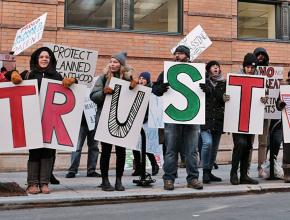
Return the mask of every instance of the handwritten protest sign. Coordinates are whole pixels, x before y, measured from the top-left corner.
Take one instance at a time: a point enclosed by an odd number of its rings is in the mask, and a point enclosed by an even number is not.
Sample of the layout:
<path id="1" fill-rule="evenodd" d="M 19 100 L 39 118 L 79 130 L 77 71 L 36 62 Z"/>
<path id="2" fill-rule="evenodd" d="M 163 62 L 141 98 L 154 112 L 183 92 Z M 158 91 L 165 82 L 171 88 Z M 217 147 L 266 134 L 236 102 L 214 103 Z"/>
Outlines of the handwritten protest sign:
<path id="1" fill-rule="evenodd" d="M 190 50 L 190 60 L 192 61 L 195 59 L 203 52 L 212 44 L 212 42 L 209 38 L 205 31 L 204 31 L 200 25 L 199 25 L 193 29 L 189 34 L 178 43 L 176 47 L 175 47 L 171 49 L 171 53 L 175 53 L 174 52 L 177 46 L 181 45 L 187 46 Z"/>
<path id="2" fill-rule="evenodd" d="M 288 85 L 281 85 L 280 87 L 280 91 L 281 101 L 285 102 L 286 104 L 285 108 L 282 112 L 283 133 L 283 137 L 284 143 L 290 143 L 290 86 Z"/>
<path id="3" fill-rule="evenodd" d="M 14 55 L 17 55 L 40 40 L 42 37 L 45 25 L 47 14 L 48 13 L 44 13 L 44 14 L 28 24 L 23 27 L 17 31 L 12 49 L 14 53 Z"/>
<path id="4" fill-rule="evenodd" d="M 226 94 L 230 95 L 230 100 L 225 103 L 224 124 L 224 131 L 227 132 L 239 133 L 256 134 L 263 134 L 264 108 L 264 104 L 260 102 L 260 98 L 265 96 L 266 80 L 264 76 L 259 76 L 240 74 L 227 74 L 227 81 Z"/>
<path id="5" fill-rule="evenodd" d="M 52 80 L 43 78 L 42 83 L 40 94 L 42 118 L 43 141 L 45 147 L 50 148 L 68 151 L 74 151 L 76 150 L 80 127 L 83 110 L 84 106 L 84 98 L 86 90 L 86 87 L 82 85 L 74 84 L 68 88 L 66 88 L 63 86 L 61 81 Z"/>
<path id="6" fill-rule="evenodd" d="M 151 88 L 139 85 L 136 86 L 133 90 L 129 90 L 130 82 L 123 80 L 118 79 L 113 77 L 110 81 L 109 87 L 114 89 L 114 93 L 111 95 L 106 95 L 105 101 L 102 110 L 100 118 L 98 124 L 95 139 L 104 142 L 124 147 L 130 149 L 136 149 L 138 139 L 141 129 L 149 101 L 151 92 Z"/>
<path id="7" fill-rule="evenodd" d="M 164 64 L 164 82 L 168 82 L 170 86 L 169 90 L 163 95 L 163 119 L 165 123 L 186 124 L 205 124 L 205 95 L 203 91 L 199 88 L 199 83 L 205 83 L 205 64 L 197 63 L 166 62 Z"/>
<path id="8" fill-rule="evenodd" d="M 159 97 L 155 95 L 151 94 L 149 104 L 149 108 L 148 123 L 148 127 L 151 128 L 164 128 L 163 115 L 163 106 L 162 97 Z"/>
<path id="9" fill-rule="evenodd" d="M 57 60 L 57 71 L 64 77 L 72 77 L 78 79 L 78 83 L 90 86 L 93 80 L 95 74 L 98 55 L 97 51 L 90 50 L 82 48 L 77 48 L 54 44 L 44 44 L 52 50 Z"/>
<path id="10" fill-rule="evenodd" d="M 21 150 L 25 150 L 43 147 L 42 134 L 42 130 L 40 113 L 37 80 L 30 80 L 28 81 L 24 81 L 17 86 L 10 82 L 0 83 L 0 107 L 1 111 L 0 118 L 0 152 L 11 152 Z"/>

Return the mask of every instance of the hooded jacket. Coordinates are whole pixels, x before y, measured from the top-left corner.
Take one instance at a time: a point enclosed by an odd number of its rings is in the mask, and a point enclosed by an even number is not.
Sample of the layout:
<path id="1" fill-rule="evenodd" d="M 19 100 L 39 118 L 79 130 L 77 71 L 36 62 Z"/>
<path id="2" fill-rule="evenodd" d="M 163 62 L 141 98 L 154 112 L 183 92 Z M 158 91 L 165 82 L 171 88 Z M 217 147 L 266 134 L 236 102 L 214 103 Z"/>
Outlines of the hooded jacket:
<path id="1" fill-rule="evenodd" d="M 253 52 L 256 57 L 257 57 L 258 54 L 262 53 L 265 57 L 266 58 L 265 62 L 261 64 L 260 63 L 257 65 L 262 66 L 268 66 L 269 64 L 269 56 L 265 48 L 259 47 L 255 49 L 254 52 Z"/>

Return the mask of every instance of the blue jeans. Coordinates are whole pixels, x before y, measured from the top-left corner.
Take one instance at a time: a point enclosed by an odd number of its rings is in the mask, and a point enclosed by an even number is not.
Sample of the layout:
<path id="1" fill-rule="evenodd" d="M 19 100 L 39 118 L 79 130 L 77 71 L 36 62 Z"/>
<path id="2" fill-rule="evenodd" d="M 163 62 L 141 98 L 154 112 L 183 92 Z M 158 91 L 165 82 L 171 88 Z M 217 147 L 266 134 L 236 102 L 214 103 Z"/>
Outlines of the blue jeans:
<path id="1" fill-rule="evenodd" d="M 213 132 L 209 130 L 202 130 L 201 133 L 202 144 L 201 155 L 201 160 L 203 165 L 203 169 L 211 170 L 216 159 L 218 149 L 220 140 L 222 133 L 220 132 Z"/>
<path id="2" fill-rule="evenodd" d="M 198 138 L 199 132 L 199 125 L 170 124 L 165 124 L 165 143 L 167 147 L 164 162 L 164 171 L 163 180 L 171 180 L 174 182 L 176 175 L 177 171 L 178 153 L 180 151 L 179 148 L 183 148 L 185 156 L 186 167 L 187 177 L 187 182 L 191 182 L 194 179 L 198 179 L 199 173 L 197 163 L 198 158 L 197 155 Z M 178 147 L 178 143 L 182 143 L 182 145 Z M 179 141 L 182 140 L 182 142 Z"/>
<path id="3" fill-rule="evenodd" d="M 98 142 L 99 141 L 94 140 L 96 129 L 89 131 L 87 124 L 85 122 L 85 125 L 81 125 L 80 131 L 79 134 L 77 146 L 77 150 L 74 152 L 72 152 L 71 159 L 71 165 L 68 171 L 70 172 L 77 173 L 78 171 L 79 166 L 80 162 L 82 149 L 86 138 L 87 138 L 88 151 L 87 166 L 87 173 L 91 173 L 95 171 L 99 153 Z"/>

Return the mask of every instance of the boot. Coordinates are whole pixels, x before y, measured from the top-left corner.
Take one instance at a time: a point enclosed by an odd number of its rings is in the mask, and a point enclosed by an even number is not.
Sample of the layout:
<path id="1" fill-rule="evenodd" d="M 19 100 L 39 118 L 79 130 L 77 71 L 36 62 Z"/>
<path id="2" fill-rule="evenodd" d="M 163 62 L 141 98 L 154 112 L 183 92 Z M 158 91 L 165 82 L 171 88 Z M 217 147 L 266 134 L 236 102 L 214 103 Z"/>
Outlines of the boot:
<path id="1" fill-rule="evenodd" d="M 246 149 L 244 154 L 243 155 L 242 159 L 241 157 L 240 172 L 240 184 L 259 184 L 259 182 L 258 181 L 253 179 L 248 176 L 249 162 L 249 157 L 251 153 L 251 151 L 250 149 Z"/>
<path id="2" fill-rule="evenodd" d="M 220 182 L 223 180 L 221 178 L 216 176 L 211 173 L 211 171 L 210 169 L 209 174 L 210 181 L 215 182 Z"/>
<path id="3" fill-rule="evenodd" d="M 152 176 L 153 176 L 157 175 L 159 171 L 159 167 L 157 163 L 153 165 L 152 166 Z"/>
<path id="4" fill-rule="evenodd" d="M 141 176 L 141 168 L 136 168 L 132 174 L 130 175 L 135 176 Z"/>
<path id="5" fill-rule="evenodd" d="M 210 171 L 207 169 L 203 169 L 203 183 L 205 184 L 209 184 L 210 182 L 210 175 L 209 177 Z"/>
<path id="6" fill-rule="evenodd" d="M 230 176 L 230 181 L 232 185 L 239 185 L 239 181 L 238 176 L 236 172 L 232 172 L 232 170 Z"/>
<path id="7" fill-rule="evenodd" d="M 60 184 L 60 181 L 57 179 L 56 178 L 53 173 L 52 175 L 51 173 L 50 182 L 51 184 L 56 185 Z"/>
<path id="8" fill-rule="evenodd" d="M 284 182 L 286 183 L 290 183 L 290 169 L 289 168 L 285 168 L 283 169 L 284 171 Z"/>
<path id="9" fill-rule="evenodd" d="M 110 183 L 108 177 L 102 177 L 102 182 L 101 186 L 103 191 L 114 191 L 114 189 L 112 185 Z"/>
<path id="10" fill-rule="evenodd" d="M 121 177 L 116 177 L 115 188 L 116 191 L 125 191 L 124 185 L 123 187 L 121 180 Z"/>

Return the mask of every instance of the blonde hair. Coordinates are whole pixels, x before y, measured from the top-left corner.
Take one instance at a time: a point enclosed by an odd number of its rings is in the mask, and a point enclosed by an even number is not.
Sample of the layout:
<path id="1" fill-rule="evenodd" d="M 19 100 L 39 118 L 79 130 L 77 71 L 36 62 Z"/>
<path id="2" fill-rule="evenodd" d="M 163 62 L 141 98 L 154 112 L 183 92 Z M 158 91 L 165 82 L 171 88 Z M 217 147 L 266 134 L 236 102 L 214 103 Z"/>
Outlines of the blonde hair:
<path id="1" fill-rule="evenodd" d="M 130 81 L 130 76 L 134 77 L 133 76 L 133 71 L 135 70 L 131 67 L 127 65 L 125 66 L 121 65 L 120 68 L 120 79 L 123 79 L 128 81 L 129 79 Z M 104 73 L 106 78 L 107 78 L 109 82 L 110 80 L 114 75 L 111 71 L 109 65 L 110 64 L 107 64 L 104 69 L 103 72 Z"/>

